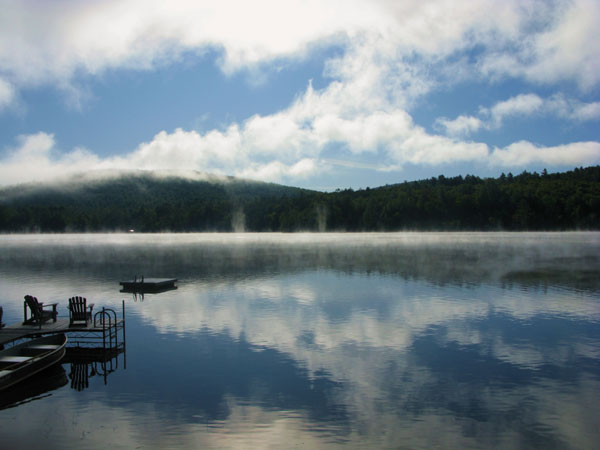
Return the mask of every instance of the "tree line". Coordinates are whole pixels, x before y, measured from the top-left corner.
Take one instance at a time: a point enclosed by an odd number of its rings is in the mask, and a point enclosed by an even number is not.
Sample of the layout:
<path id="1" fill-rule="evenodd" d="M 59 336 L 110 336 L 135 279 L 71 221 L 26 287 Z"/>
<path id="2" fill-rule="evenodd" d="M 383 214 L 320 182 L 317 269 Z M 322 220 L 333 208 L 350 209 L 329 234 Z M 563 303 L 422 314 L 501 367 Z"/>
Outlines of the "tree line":
<path id="1" fill-rule="evenodd" d="M 0 191 L 0 232 L 87 232 L 136 230 L 140 232 L 247 231 L 386 231 L 409 230 L 600 230 L 600 165 L 561 173 L 539 173 L 503 174 L 497 178 L 482 178 L 470 175 L 447 178 L 442 175 L 436 178 L 357 190 L 348 189 L 327 193 L 272 184 L 231 179 L 223 182 L 200 181 L 174 177 L 164 178 L 146 174 L 73 185 L 32 185 L 7 188 Z"/>

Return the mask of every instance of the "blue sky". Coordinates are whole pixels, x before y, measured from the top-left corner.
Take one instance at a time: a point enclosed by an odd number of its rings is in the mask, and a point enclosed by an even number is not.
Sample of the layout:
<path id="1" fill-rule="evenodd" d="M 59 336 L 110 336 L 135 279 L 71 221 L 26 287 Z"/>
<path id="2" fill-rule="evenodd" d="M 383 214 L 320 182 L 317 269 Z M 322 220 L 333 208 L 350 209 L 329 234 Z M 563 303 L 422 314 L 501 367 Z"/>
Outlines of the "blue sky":
<path id="1" fill-rule="evenodd" d="M 192 171 L 249 178 L 323 190 L 370 187 L 434 176 L 468 174 L 497 177 L 501 172 L 560 171 L 600 163 L 600 4 L 599 0 L 516 1 L 475 0 L 470 2 L 405 0 L 205 1 L 0 1 L 0 185 L 92 174 L 104 174 L 128 170 L 157 170 L 190 175 Z"/>

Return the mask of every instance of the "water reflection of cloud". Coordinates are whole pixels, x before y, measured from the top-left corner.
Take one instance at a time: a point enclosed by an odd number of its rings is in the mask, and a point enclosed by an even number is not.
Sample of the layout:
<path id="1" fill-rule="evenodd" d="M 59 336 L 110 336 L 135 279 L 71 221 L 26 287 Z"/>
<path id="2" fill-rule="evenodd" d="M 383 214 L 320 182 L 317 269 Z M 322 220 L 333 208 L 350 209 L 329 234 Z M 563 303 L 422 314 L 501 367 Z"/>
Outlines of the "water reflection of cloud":
<path id="1" fill-rule="evenodd" d="M 242 344 L 279 360 L 279 365 L 295 365 L 306 395 L 306 386 L 326 378 L 334 387 L 320 393 L 343 410 L 350 425 L 314 419 L 315 411 L 300 401 L 286 413 L 271 396 L 290 394 L 293 388 L 263 391 L 256 379 L 237 391 L 227 385 L 222 394 L 228 411 L 221 416 L 200 403 L 164 404 L 149 395 L 109 407 L 112 415 L 90 411 L 88 406 L 77 410 L 77 430 L 92 442 L 99 436 L 86 421 L 124 422 L 115 428 L 125 443 L 140 442 L 170 446 L 261 446 L 257 443 L 306 442 L 316 447 L 343 444 L 358 447 L 394 447 L 405 441 L 411 446 L 510 447 L 565 444 L 580 448 L 590 447 L 598 433 L 592 422 L 599 414 L 597 366 L 600 344 L 587 327 L 600 321 L 595 287 L 577 290 L 564 280 L 554 283 L 524 271 L 532 261 L 535 267 L 552 265 L 565 255 L 570 244 L 580 249 L 583 241 L 569 235 L 560 246 L 545 235 L 532 235 L 519 251 L 517 238 L 502 236 L 476 236 L 474 244 L 459 234 L 456 242 L 434 235 L 420 238 L 425 253 L 418 255 L 411 236 L 391 237 L 401 248 L 389 249 L 379 235 L 350 239 L 349 247 L 336 237 L 292 237 L 274 237 L 272 243 L 257 249 L 259 237 L 234 237 L 244 248 L 225 240 L 210 244 L 202 236 L 203 250 L 183 251 L 175 267 L 187 277 L 176 291 L 129 305 L 127 311 L 164 335 L 185 337 L 187 341 L 206 335 L 223 337 L 225 349 Z M 74 277 L 68 270 L 82 260 L 77 245 L 64 257 L 55 254 L 50 260 L 59 264 L 56 268 L 39 260 L 8 259 L 0 255 L 3 297 L 19 297 L 16 313 L 20 313 L 23 288 L 44 292 L 49 298 L 74 290 L 92 293 L 106 302 L 121 302 L 114 292 L 119 271 L 141 257 L 154 262 L 146 267 L 163 267 L 155 260 L 180 254 L 168 246 L 190 244 L 191 237 L 177 238 L 128 256 L 126 251 L 98 249 L 103 264 L 84 263 Z M 112 256 L 126 256 L 120 270 L 102 268 Z M 492 241 L 497 237 L 507 245 L 496 259 L 485 260 L 498 245 Z M 116 243 L 130 249 L 127 238 L 115 237 Z M 26 278 L 31 266 L 40 267 L 35 277 Z M 246 355 L 255 365 L 266 362 L 262 358 Z M 284 244 L 293 251 L 280 256 Z M 437 251 L 442 251 L 440 260 L 432 261 Z M 568 368 L 571 364 L 585 368 L 579 371 Z M 104 400 L 93 405 L 108 409 Z M 599 271 L 595 258 L 591 269 Z M 538 250 L 540 241 L 548 247 Z"/>
<path id="2" fill-rule="evenodd" d="M 374 282 L 369 288 L 374 299 L 388 298 L 386 315 L 379 315 L 376 308 L 369 309 L 360 304 L 341 320 L 330 319 L 327 313 L 320 309 L 318 299 L 329 295 L 324 291 L 313 292 L 317 302 L 308 304 L 295 298 L 293 282 L 285 279 L 279 288 L 270 287 L 269 292 L 278 292 L 278 298 L 252 298 L 261 291 L 247 282 L 242 286 L 228 286 L 226 292 L 213 285 L 195 290 L 190 287 L 179 300 L 184 304 L 177 306 L 191 313 L 184 322 L 171 316 L 168 303 L 156 302 L 146 304 L 140 312 L 146 320 L 161 332 L 168 333 L 176 329 L 183 334 L 206 330 L 215 333 L 227 333 L 234 339 L 243 339 L 256 346 L 275 349 L 290 356 L 306 368 L 310 377 L 325 372 L 332 379 L 345 384 L 344 399 L 340 400 L 367 422 L 367 411 L 380 416 L 379 405 L 388 403 L 392 379 L 403 379 L 401 389 L 410 392 L 437 391 L 437 375 L 433 375 L 424 367 L 419 371 L 410 359 L 415 339 L 437 332 L 440 350 L 453 342 L 476 351 L 480 355 L 473 357 L 494 360 L 542 378 L 545 374 L 535 371 L 544 366 L 559 368 L 575 362 L 572 358 L 598 358 L 598 342 L 574 345 L 568 337 L 549 343 L 527 340 L 517 335 L 514 341 L 502 331 L 505 327 L 488 327 L 497 315 L 513 323 L 513 328 L 527 329 L 533 317 L 534 304 L 538 304 L 538 314 L 560 316 L 568 323 L 573 316 L 563 314 L 569 296 L 560 291 L 548 293 L 556 297 L 543 303 L 544 309 L 539 309 L 540 295 L 522 295 L 511 312 L 506 307 L 506 300 L 515 293 L 498 291 L 498 295 L 486 297 L 483 292 L 471 291 L 468 299 L 444 298 L 434 286 L 429 296 L 422 292 L 414 297 L 403 297 L 402 290 Z M 339 283 L 335 291 L 339 296 L 353 290 L 352 280 L 336 277 Z M 588 307 L 578 310 L 587 314 L 586 319 L 598 320 L 594 299 L 588 299 Z M 494 404 L 483 404 L 484 411 L 495 410 Z M 493 401 L 498 400 L 504 390 L 500 388 Z M 277 279 L 269 279 L 270 284 L 278 283 Z M 345 298 L 347 303 L 354 305 L 352 299 Z M 392 367 L 391 372 L 381 369 Z"/>
<path id="3" fill-rule="evenodd" d="M 466 299 L 453 297 L 456 293 L 445 293 L 435 288 L 423 288 L 417 295 L 407 294 L 402 285 L 374 280 L 365 288 L 363 279 L 358 284 L 352 277 L 342 278 L 332 275 L 336 283 L 330 286 L 321 273 L 322 283 L 304 284 L 300 281 L 286 278 L 246 281 L 242 284 L 212 284 L 185 286 L 179 289 L 175 303 L 168 301 L 147 302 L 138 312 L 161 332 L 189 333 L 207 329 L 217 332 L 227 331 L 236 339 L 242 335 L 254 344 L 274 346 L 282 350 L 294 348 L 301 335 L 311 334 L 313 344 L 323 349 L 336 348 L 350 342 L 363 346 L 404 350 L 412 342 L 407 336 L 420 333 L 433 326 L 456 323 L 460 325 L 448 339 L 473 343 L 481 341 L 480 330 L 468 328 L 470 322 L 486 319 L 491 313 L 504 314 L 522 322 L 540 315 L 546 315 L 570 318 L 577 314 L 581 320 L 600 319 L 600 313 L 593 298 L 578 298 L 578 307 L 572 310 L 572 296 L 559 292 L 550 292 L 542 298 L 538 295 L 520 295 L 517 301 L 514 293 L 498 290 L 491 297 L 489 290 L 471 291 Z M 343 312 L 337 316 L 327 308 L 337 307 L 332 297 L 336 297 Z M 368 291 L 373 302 L 370 308 L 363 301 L 363 290 Z"/>
<path id="4" fill-rule="evenodd" d="M 85 405 L 68 398 L 58 411 L 51 402 L 36 402 L 35 408 L 26 406 L 11 410 L 13 415 L 10 426 L 1 425 L 4 446 L 17 450 L 39 446 L 40 433 L 31 433 L 31 422 L 38 423 L 42 417 L 46 428 L 43 433 L 46 448 L 143 448 L 287 448 L 294 443 L 309 448 L 395 448 L 404 446 L 412 448 L 535 448 L 543 445 L 585 449 L 594 447 L 597 426 L 596 420 L 600 411 L 595 395 L 600 389 L 599 380 L 583 379 L 577 392 L 569 392 L 558 383 L 550 382 L 539 388 L 534 387 L 502 389 L 492 388 L 481 392 L 483 413 L 489 415 L 483 420 L 447 413 L 442 410 L 443 402 L 426 404 L 418 413 L 400 416 L 394 411 L 372 402 L 364 404 L 358 390 L 348 390 L 343 401 L 352 406 L 350 419 L 357 425 L 350 428 L 341 423 L 315 421 L 302 411 L 284 411 L 249 403 L 243 399 L 229 396 L 225 399 L 228 415 L 218 420 L 205 416 L 201 407 L 183 404 L 176 409 L 154 402 L 150 397 L 112 404 L 100 399 L 91 399 Z M 406 404 L 423 399 L 411 399 L 411 393 L 426 389 L 430 378 L 405 380 L 404 394 L 394 400 Z M 468 393 L 459 388 L 453 393 L 444 393 L 440 396 L 448 403 L 470 401 Z"/>

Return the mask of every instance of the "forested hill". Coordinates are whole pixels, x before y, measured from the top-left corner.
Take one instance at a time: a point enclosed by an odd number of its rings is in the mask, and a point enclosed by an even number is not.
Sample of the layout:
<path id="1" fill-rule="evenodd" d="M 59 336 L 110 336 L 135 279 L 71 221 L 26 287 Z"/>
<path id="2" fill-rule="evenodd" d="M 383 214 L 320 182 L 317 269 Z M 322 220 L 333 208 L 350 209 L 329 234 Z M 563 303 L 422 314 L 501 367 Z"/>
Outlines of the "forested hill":
<path id="1" fill-rule="evenodd" d="M 138 173 L 109 179 L 74 183 L 25 185 L 0 189 L 0 232 L 15 232 L 143 231 L 345 231 L 444 230 L 543 230 L 600 229 L 600 165 L 561 173 L 523 173 L 516 176 L 509 174 L 494 179 L 471 176 L 447 178 L 440 176 L 436 178 L 355 191 L 350 189 L 325 193 L 266 183 L 246 181 L 232 178 L 192 179 Z"/>
<path id="2" fill-rule="evenodd" d="M 0 231 L 34 231 L 51 232 L 74 231 L 126 231 L 132 229 L 136 231 L 225 231 L 232 230 L 232 226 L 243 227 L 244 206 L 274 199 L 278 201 L 300 198 L 312 193 L 304 190 L 275 184 L 241 180 L 229 177 L 211 177 L 196 179 L 173 176 L 161 176 L 145 172 L 138 172 L 116 177 L 85 181 L 68 182 L 21 185 L 0 190 Z"/>

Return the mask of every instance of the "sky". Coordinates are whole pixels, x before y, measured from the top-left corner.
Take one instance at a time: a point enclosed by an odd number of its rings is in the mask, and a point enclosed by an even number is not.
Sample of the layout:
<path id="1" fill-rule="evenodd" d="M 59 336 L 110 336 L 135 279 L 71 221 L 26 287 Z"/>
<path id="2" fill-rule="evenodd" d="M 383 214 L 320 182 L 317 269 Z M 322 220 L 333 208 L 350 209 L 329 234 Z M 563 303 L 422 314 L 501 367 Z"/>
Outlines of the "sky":
<path id="1" fill-rule="evenodd" d="M 437 176 L 474 175 L 497 178 L 501 173 L 531 171 L 559 172 L 600 163 L 600 0 L 271 0 L 167 1 L 150 0 L 86 1 L 0 0 L 0 185 L 80 177 L 82 173 L 114 173 L 124 170 L 157 170 L 185 174 L 196 172 L 240 177 L 320 190 L 372 187 Z"/>

